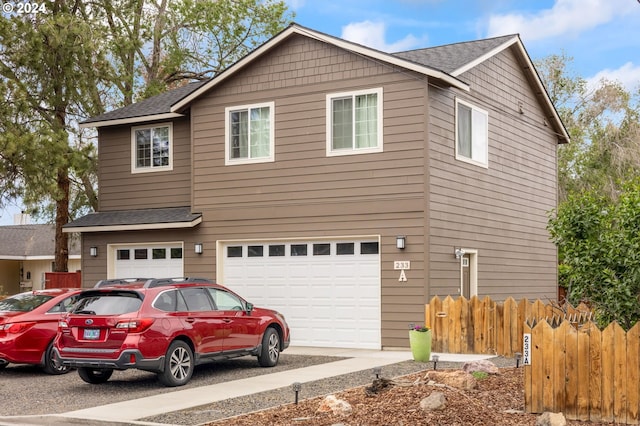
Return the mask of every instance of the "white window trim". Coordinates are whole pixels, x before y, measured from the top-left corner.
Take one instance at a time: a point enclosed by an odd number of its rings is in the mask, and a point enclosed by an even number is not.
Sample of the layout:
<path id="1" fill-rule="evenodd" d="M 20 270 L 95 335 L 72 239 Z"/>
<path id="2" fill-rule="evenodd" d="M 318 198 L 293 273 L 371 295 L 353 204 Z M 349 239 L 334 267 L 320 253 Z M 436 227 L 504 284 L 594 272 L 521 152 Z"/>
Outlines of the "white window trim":
<path id="1" fill-rule="evenodd" d="M 455 158 L 460 161 L 479 166 L 484 168 L 488 168 L 488 161 L 489 159 L 488 154 L 489 136 L 488 138 L 489 122 L 489 115 L 487 111 L 483 109 L 479 108 L 472 104 L 457 98 L 455 100 L 455 112 L 454 110 L 455 118 Z M 477 161 L 462 155 L 458 153 L 458 120 L 459 116 L 458 111 L 458 104 L 464 105 L 472 109 L 472 111 L 476 111 L 482 113 L 486 116 L 486 123 L 487 121 L 485 138 L 486 142 L 485 147 L 485 154 L 486 162 Z"/>
<path id="2" fill-rule="evenodd" d="M 225 107 L 225 165 L 252 164 L 258 163 L 273 162 L 275 161 L 275 101 L 262 103 L 244 105 L 229 107 Z M 270 111 L 269 136 L 269 156 L 257 158 L 252 158 L 230 159 L 230 113 L 239 110 L 247 110 L 253 108 L 261 108 L 263 107 L 269 107 Z"/>
<path id="3" fill-rule="evenodd" d="M 173 171 L 173 155 L 174 149 L 173 126 L 173 122 L 167 122 L 165 123 L 161 123 L 150 125 L 136 126 L 131 128 L 131 174 L 169 171 Z M 161 127 L 168 127 L 169 139 L 169 163 L 167 166 L 149 167 L 137 167 L 136 146 L 136 130 L 160 128 Z"/>
<path id="4" fill-rule="evenodd" d="M 469 262 L 470 286 L 469 297 L 478 296 L 478 256 L 478 249 L 462 248 L 465 254 L 469 254 Z M 463 264 L 461 259 L 459 260 L 460 266 L 460 281 L 459 294 L 463 294 L 464 290 Z"/>
<path id="5" fill-rule="evenodd" d="M 355 155 L 362 154 L 383 152 L 383 108 L 384 104 L 383 99 L 383 88 L 376 88 L 356 91 L 326 94 L 326 155 L 330 156 Z M 332 150 L 332 99 L 337 98 L 350 96 L 354 97 L 359 95 L 376 93 L 378 105 L 377 112 L 377 146 L 370 148 Z"/>

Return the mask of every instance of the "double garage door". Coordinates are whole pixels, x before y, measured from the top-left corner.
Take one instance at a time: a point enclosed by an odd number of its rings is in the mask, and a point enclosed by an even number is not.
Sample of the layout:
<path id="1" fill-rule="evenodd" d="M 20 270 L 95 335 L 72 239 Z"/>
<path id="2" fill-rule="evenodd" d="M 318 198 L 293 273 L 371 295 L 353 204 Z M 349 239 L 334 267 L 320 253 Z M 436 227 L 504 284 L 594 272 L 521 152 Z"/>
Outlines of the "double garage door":
<path id="1" fill-rule="evenodd" d="M 219 259 L 222 263 L 223 284 L 235 291 L 257 306 L 273 308 L 284 314 L 291 329 L 292 345 L 307 346 L 373 349 L 381 349 L 380 263 L 379 244 L 376 238 L 363 240 L 308 241 L 239 243 L 229 242 L 223 244 Z"/>

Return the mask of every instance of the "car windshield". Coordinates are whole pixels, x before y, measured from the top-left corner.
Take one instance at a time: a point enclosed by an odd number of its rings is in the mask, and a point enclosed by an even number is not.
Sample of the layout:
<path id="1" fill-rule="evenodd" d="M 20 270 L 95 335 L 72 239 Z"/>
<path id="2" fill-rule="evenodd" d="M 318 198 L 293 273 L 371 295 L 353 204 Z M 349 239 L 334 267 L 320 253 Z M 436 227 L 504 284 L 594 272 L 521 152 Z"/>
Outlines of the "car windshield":
<path id="1" fill-rule="evenodd" d="M 5 299 L 0 300 L 0 311 L 8 311 L 27 312 L 31 311 L 54 297 L 54 296 L 30 293 L 21 293 Z"/>
<path id="2" fill-rule="evenodd" d="M 100 315 L 117 315 L 134 312 L 138 310 L 142 303 L 141 296 L 135 292 L 117 292 L 97 293 L 89 292 L 82 295 L 78 302 L 73 309 L 73 314 Z"/>

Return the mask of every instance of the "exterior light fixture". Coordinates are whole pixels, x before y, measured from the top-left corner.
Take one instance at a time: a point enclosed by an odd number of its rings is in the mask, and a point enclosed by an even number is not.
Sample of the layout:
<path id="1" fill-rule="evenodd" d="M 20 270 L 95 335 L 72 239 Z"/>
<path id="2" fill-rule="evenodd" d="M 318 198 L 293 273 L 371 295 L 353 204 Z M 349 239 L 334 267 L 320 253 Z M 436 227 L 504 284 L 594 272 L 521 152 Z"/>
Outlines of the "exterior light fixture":
<path id="1" fill-rule="evenodd" d="M 439 355 L 432 355 L 432 357 L 431 357 L 434 364 L 434 370 L 438 369 L 437 368 L 437 363 L 439 360 Z"/>
<path id="2" fill-rule="evenodd" d="M 516 368 L 519 368 L 519 365 L 522 357 L 522 353 L 518 352 L 515 352 Z"/>
<path id="3" fill-rule="evenodd" d="M 376 379 L 379 379 L 382 371 L 382 367 L 378 366 L 376 367 L 374 367 L 372 371 L 373 371 L 374 374 Z"/>
<path id="4" fill-rule="evenodd" d="M 194 248 L 194 252 L 197 254 L 202 254 L 203 252 L 203 244 L 201 243 L 195 243 Z"/>
<path id="5" fill-rule="evenodd" d="M 461 259 L 464 254 L 465 254 L 465 250 L 460 248 L 456 248 L 454 252 L 456 259 Z"/>
<path id="6" fill-rule="evenodd" d="M 93 257 L 97 257 L 98 255 L 98 248 L 94 246 L 90 247 L 90 256 Z"/>
<path id="7" fill-rule="evenodd" d="M 295 395 L 295 403 L 297 406 L 299 398 L 299 393 L 301 390 L 302 385 L 301 384 L 300 382 L 294 382 L 292 385 L 292 390 L 294 391 Z"/>
<path id="8" fill-rule="evenodd" d="M 399 249 L 405 249 L 406 245 L 406 236 L 402 235 L 396 237 L 396 248 Z"/>

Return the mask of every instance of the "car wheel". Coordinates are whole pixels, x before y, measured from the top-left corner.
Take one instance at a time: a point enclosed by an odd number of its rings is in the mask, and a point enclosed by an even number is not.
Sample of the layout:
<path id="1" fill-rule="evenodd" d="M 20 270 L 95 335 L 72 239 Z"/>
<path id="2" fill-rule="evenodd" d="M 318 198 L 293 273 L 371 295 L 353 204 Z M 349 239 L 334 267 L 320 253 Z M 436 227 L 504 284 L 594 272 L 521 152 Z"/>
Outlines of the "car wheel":
<path id="1" fill-rule="evenodd" d="M 53 356 L 53 340 L 47 348 L 44 355 L 44 362 L 43 369 L 45 373 L 54 375 L 67 374 L 71 369 L 71 367 L 61 365 L 57 363 Z"/>
<path id="2" fill-rule="evenodd" d="M 165 363 L 163 372 L 158 373 L 158 377 L 161 383 L 167 386 L 181 386 L 186 384 L 190 379 L 193 373 L 194 365 L 193 352 L 188 344 L 180 340 L 176 340 L 170 345 L 165 357 Z"/>
<path id="3" fill-rule="evenodd" d="M 99 384 L 104 383 L 109 380 L 113 372 L 113 369 L 97 369 L 81 367 L 78 370 L 79 375 L 83 381 L 92 384 Z"/>
<path id="4" fill-rule="evenodd" d="M 262 339 L 262 347 L 261 352 L 258 356 L 258 361 L 261 367 L 273 367 L 278 363 L 280 352 L 280 339 L 277 332 L 274 328 L 268 327 L 265 332 Z"/>

